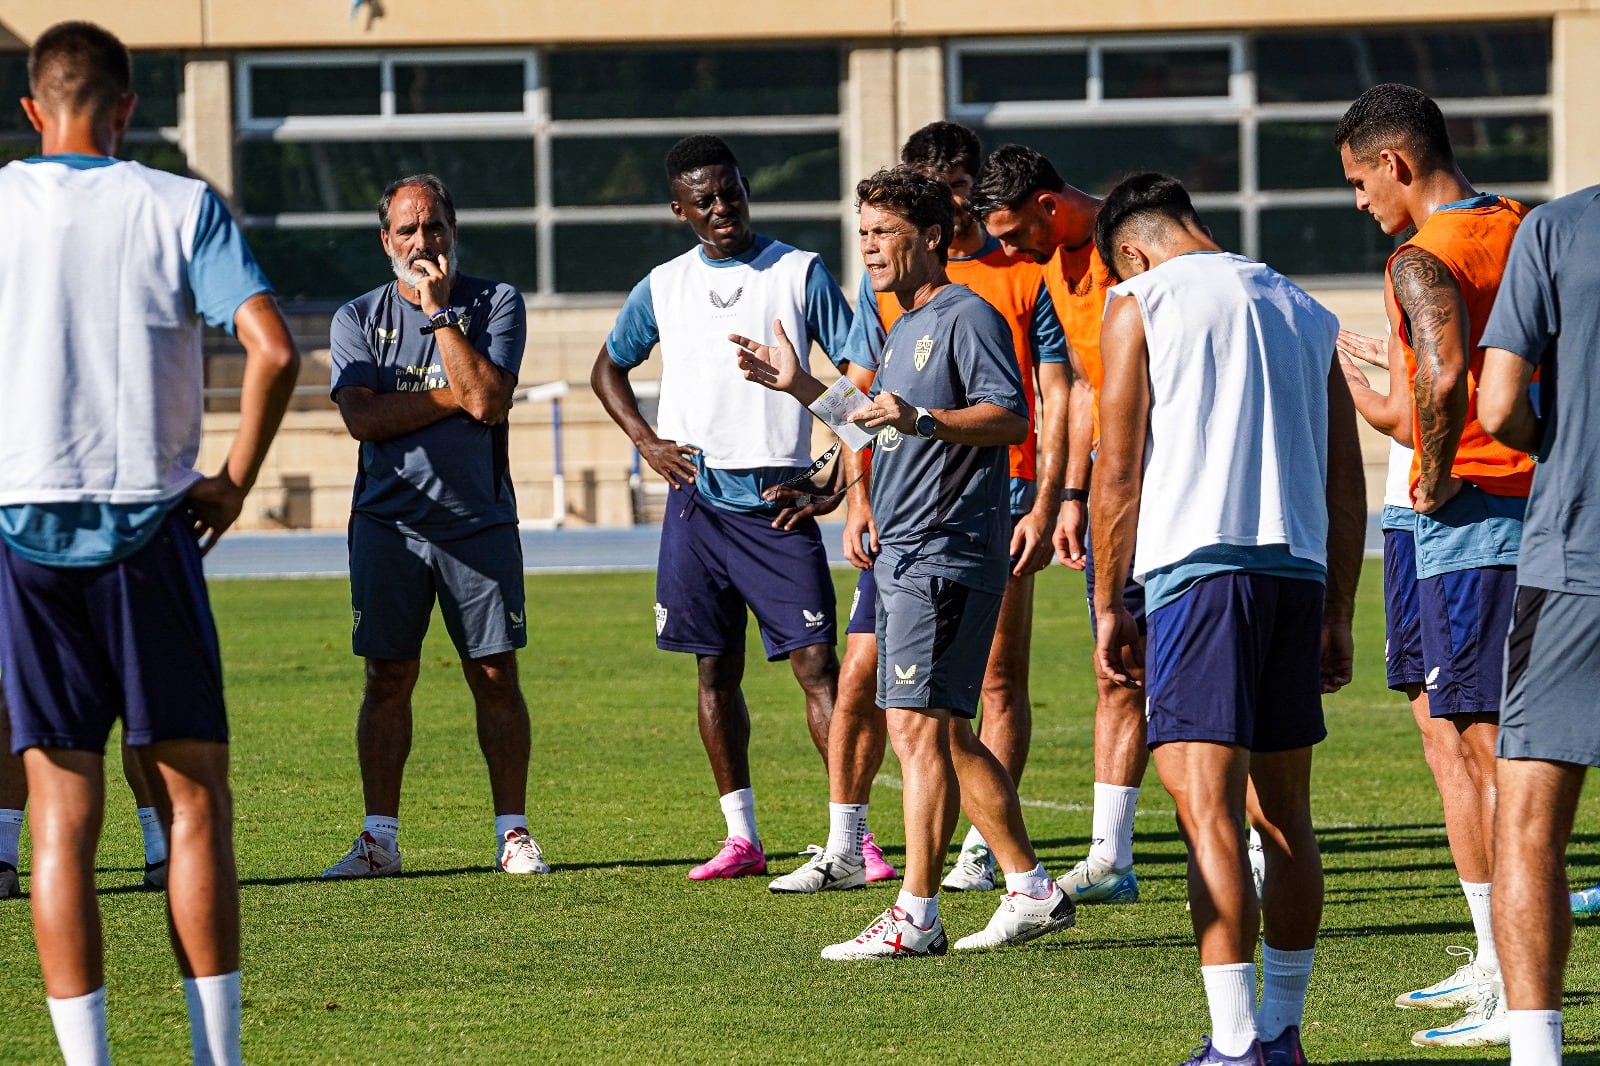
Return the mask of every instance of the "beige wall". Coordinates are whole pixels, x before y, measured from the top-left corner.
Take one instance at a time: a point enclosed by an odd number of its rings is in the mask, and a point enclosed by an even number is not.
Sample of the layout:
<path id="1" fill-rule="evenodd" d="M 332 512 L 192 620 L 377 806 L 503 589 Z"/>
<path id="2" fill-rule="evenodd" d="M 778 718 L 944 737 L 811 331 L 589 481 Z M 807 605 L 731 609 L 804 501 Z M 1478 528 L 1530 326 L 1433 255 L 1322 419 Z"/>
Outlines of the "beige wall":
<path id="1" fill-rule="evenodd" d="M 617 0 L 586 4 L 547 0 L 457 0 L 442 19 L 438 6 L 417 0 L 380 0 L 349 19 L 348 0 L 55 0 L 0 0 L 0 44 L 8 33 L 25 42 L 58 18 L 88 18 L 108 26 L 133 47 L 272 47 L 613 42 L 633 44 L 700 39 L 852 39 L 984 34 L 1218 28 L 1538 18 L 1597 9 L 1596 0 L 1414 0 L 1402 5 L 1383 0 L 1348 0 L 1337 6 L 1297 0 L 1123 0 L 1115 4 L 1086 0 L 988 0 L 976 9 L 970 0 L 811 0 L 794 5 L 765 2 L 720 5 L 684 18 L 683 8 L 657 0 Z"/>

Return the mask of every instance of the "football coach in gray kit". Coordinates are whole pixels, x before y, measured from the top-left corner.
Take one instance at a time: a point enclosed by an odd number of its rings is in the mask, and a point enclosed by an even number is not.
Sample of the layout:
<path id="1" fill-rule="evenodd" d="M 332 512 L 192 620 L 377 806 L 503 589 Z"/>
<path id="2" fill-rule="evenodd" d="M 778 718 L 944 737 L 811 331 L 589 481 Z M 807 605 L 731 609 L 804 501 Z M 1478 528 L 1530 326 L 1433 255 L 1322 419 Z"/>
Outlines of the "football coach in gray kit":
<path id="1" fill-rule="evenodd" d="M 905 312 L 887 336 L 871 404 L 850 417 L 876 435 L 871 503 L 878 534 L 878 704 L 886 708 L 888 730 L 905 776 L 906 874 L 898 900 L 854 939 L 823 948 L 822 958 L 840 961 L 943 954 L 949 945 L 938 912 L 939 878 L 958 804 L 963 804 L 1006 873 L 1007 894 L 987 927 L 954 943 L 957 950 L 1021 943 L 1073 925 L 1074 905 L 1046 873 L 1028 839 L 1012 779 L 970 729 L 1009 571 L 1010 532 L 1008 447 L 1032 432 L 1008 325 L 979 295 L 948 280 L 945 265 L 954 223 L 950 187 L 905 167 L 882 170 L 857 185 L 861 253 L 874 292 L 894 292 Z M 774 347 L 733 336 L 746 377 L 811 405 L 824 391 L 821 384 L 802 369 L 792 347 L 779 331 Z"/>

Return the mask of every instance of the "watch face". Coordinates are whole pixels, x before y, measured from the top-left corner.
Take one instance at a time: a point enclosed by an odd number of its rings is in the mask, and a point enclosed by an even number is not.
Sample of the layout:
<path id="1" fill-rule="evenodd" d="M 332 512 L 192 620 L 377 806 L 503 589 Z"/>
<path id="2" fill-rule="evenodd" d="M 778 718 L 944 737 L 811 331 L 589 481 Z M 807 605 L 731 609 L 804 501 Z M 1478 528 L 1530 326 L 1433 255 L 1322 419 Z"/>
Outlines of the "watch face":
<path id="1" fill-rule="evenodd" d="M 923 438 L 931 438 L 935 428 L 935 422 L 931 414 L 926 414 L 918 417 L 916 424 L 916 431 L 919 436 Z"/>

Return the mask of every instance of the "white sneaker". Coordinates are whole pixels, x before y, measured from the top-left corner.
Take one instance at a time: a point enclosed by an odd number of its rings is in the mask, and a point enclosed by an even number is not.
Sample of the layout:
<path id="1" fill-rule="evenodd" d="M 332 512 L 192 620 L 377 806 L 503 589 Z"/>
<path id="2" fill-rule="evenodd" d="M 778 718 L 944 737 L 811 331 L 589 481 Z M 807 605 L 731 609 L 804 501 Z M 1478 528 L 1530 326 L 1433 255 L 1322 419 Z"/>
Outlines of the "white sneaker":
<path id="1" fill-rule="evenodd" d="M 982 844 L 961 850 L 953 867 L 941 884 L 944 889 L 952 891 L 992 891 L 996 885 L 994 857 L 990 849 Z"/>
<path id="2" fill-rule="evenodd" d="M 1130 904 L 1139 900 L 1138 880 L 1133 867 L 1115 868 L 1091 859 L 1080 860 L 1059 883 L 1076 904 L 1098 903 L 1115 904 Z"/>
<path id="3" fill-rule="evenodd" d="M 505 832 L 498 858 L 498 869 L 510 874 L 548 874 L 552 869 L 543 858 L 542 851 L 524 826 Z"/>
<path id="4" fill-rule="evenodd" d="M 1041 900 L 1019 892 L 1007 893 L 985 929 L 958 940 L 954 946 L 957 950 L 979 949 L 1021 944 L 1072 927 L 1075 922 L 1075 905 L 1059 885 L 1052 883 L 1051 892 Z"/>
<path id="5" fill-rule="evenodd" d="M 853 860 L 827 853 L 821 846 L 809 845 L 803 853 L 811 857 L 795 871 L 778 877 L 769 883 L 769 891 L 780 894 L 789 893 L 814 893 L 824 891 L 865 888 L 865 860 Z"/>
<path id="6" fill-rule="evenodd" d="M 828 946 L 821 950 L 821 958 L 831 961 L 871 960 L 944 955 L 949 945 L 941 922 L 936 915 L 930 928 L 922 929 L 913 924 L 905 911 L 895 905 L 882 913 L 862 933 L 852 940 Z"/>
<path id="7" fill-rule="evenodd" d="M 397 848 L 393 849 L 385 848 L 368 831 L 363 831 L 356 839 L 350 850 L 340 861 L 323 872 L 322 878 L 333 879 L 393 875 L 401 872 L 401 856 Z"/>
<path id="8" fill-rule="evenodd" d="M 1452 957 L 1464 957 L 1467 961 L 1451 975 L 1427 987 L 1401 994 L 1395 1001 L 1397 1006 L 1403 1009 L 1449 1009 L 1470 1007 L 1477 1004 L 1489 982 L 1499 977 L 1498 971 L 1485 969 L 1477 965 L 1473 950 L 1460 946 L 1450 946 L 1446 950 Z"/>
<path id="9" fill-rule="evenodd" d="M 1413 1035 L 1411 1043 L 1417 1046 L 1466 1047 L 1509 1045 L 1509 1023 L 1502 984 L 1497 978 L 1482 982 L 1478 993 L 1478 999 L 1463 1016 L 1447 1026 L 1419 1031 Z"/>

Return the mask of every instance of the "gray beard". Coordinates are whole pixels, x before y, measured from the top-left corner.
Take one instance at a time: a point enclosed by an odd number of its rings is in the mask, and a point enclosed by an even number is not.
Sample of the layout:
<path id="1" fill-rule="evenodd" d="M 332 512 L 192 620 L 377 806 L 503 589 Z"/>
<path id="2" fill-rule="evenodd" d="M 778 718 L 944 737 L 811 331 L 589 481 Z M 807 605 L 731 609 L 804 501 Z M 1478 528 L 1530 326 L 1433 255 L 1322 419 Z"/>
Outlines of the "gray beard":
<path id="1" fill-rule="evenodd" d="M 420 253 L 410 258 L 394 255 L 390 257 L 392 273 L 399 282 L 413 289 L 419 288 L 424 277 L 410 269 L 417 259 L 424 258 L 423 254 Z M 459 244 L 450 250 L 449 254 L 451 263 L 450 276 L 452 281 L 459 275 Z"/>

